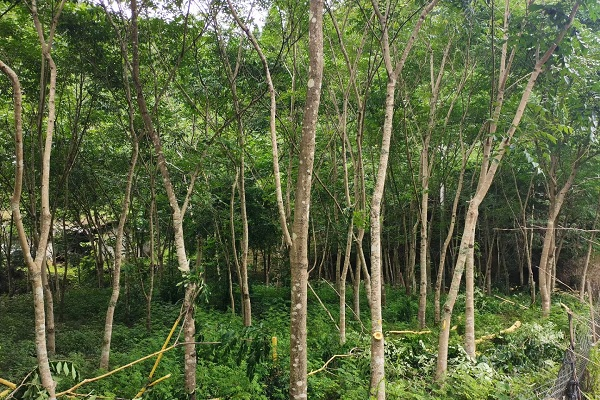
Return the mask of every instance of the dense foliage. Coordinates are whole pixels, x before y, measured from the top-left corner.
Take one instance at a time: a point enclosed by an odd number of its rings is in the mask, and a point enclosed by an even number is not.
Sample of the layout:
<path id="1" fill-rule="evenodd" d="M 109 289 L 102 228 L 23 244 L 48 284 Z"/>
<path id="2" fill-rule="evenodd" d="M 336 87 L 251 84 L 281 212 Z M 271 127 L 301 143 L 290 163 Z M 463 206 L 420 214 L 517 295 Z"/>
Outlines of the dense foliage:
<path id="1" fill-rule="evenodd" d="M 389 334 L 386 351 L 390 399 L 532 399 L 536 391 L 555 378 L 568 342 L 566 315 L 559 305 L 552 310 L 552 318 L 540 322 L 536 308 L 527 306 L 527 296 L 489 297 L 479 294 L 477 304 L 477 312 L 481 322 L 477 329 L 478 336 L 499 332 L 518 320 L 524 324 L 516 331 L 482 343 L 478 362 L 471 361 L 462 350 L 460 332 L 464 327 L 460 321 L 452 338 L 450 362 L 454 368 L 445 385 L 433 384 L 430 377 L 435 367 L 435 334 Z M 287 399 L 286 365 L 288 361 L 289 302 L 286 288 L 256 286 L 251 289 L 256 323 L 250 328 L 243 328 L 242 319 L 214 302 L 202 303 L 197 315 L 199 398 L 259 399 Z M 310 399 L 364 399 L 368 397 L 368 381 L 364 379 L 369 367 L 369 336 L 363 325 L 368 319 L 368 312 L 361 315 L 362 322 L 354 320 L 349 323 L 348 342 L 340 347 L 336 329 L 323 305 L 335 316 L 337 296 L 327 283 L 318 283 L 315 288 L 322 305 L 314 294 L 309 297 L 309 370 L 318 372 L 308 378 Z M 94 377 L 106 372 L 96 368 L 107 290 L 74 289 L 67 293 L 59 329 L 56 362 L 66 363 L 77 379 L 63 372 L 59 374 L 59 388 L 68 388 L 81 379 Z M 154 322 L 152 332 L 148 332 L 143 324 L 144 304 L 138 302 L 118 307 L 117 322 L 114 333 L 114 369 L 159 350 L 179 312 L 177 304 L 157 300 L 154 304 Z M 25 378 L 22 394 L 36 383 L 30 374 L 35 368 L 30 319 L 22 316 L 29 315 L 30 296 L 21 295 L 10 299 L 0 298 L 0 324 L 10 328 L 0 331 L 0 370 L 9 372 L 3 378 L 16 382 Z M 83 386 L 80 392 L 112 398 L 131 398 L 148 383 L 147 377 L 154 363 L 152 358 L 101 380 Z M 416 320 L 416 299 L 395 288 L 388 288 L 385 321 L 385 331 L 412 331 Z M 165 354 L 156 372 L 155 377 L 171 376 L 148 390 L 143 398 L 164 400 L 181 398 L 182 369 L 176 349 Z M 572 296 L 564 295 L 559 300 L 573 307 L 584 317 L 587 311 Z M 272 346 L 272 336 L 278 337 L 276 348 Z M 320 370 L 335 355 L 341 356 L 328 363 L 324 369 Z"/>
<path id="2" fill-rule="evenodd" d="M 103 342 L 111 351 L 110 370 L 159 350 L 184 306 L 196 322 L 197 398 L 287 399 L 290 375 L 290 321 L 296 315 L 291 300 L 290 226 L 295 216 L 296 178 L 306 172 L 312 177 L 312 194 L 305 200 L 309 278 L 308 343 L 309 397 L 313 399 L 365 399 L 374 394 L 366 379 L 373 370 L 371 343 L 383 340 L 371 302 L 382 292 L 384 331 L 430 329 L 428 334 L 385 334 L 386 387 L 389 398 L 523 399 L 555 373 L 568 339 L 567 323 L 557 299 L 586 314 L 571 296 L 597 298 L 600 282 L 597 234 L 600 211 L 599 159 L 600 69 L 600 4 L 596 0 L 379 2 L 362 0 L 327 2 L 323 16 L 324 48 L 319 54 L 309 52 L 309 3 L 290 0 L 256 1 L 69 1 L 0 0 L 0 298 L 0 378 L 23 383 L 13 398 L 44 398 L 42 376 L 50 371 L 61 390 L 106 371 L 96 369 Z M 82 387 L 89 397 L 132 398 L 145 387 L 144 399 L 196 398 L 185 388 L 181 341 L 166 353 L 152 378 L 150 359 Z M 308 62 L 322 55 L 324 74 L 317 123 L 313 169 L 301 164 L 304 107 L 313 84 Z M 468 346 L 473 327 L 478 337 L 505 329 L 518 319 L 524 323 L 516 332 L 479 343 L 476 355 Z M 43 371 L 38 333 L 56 319 L 56 355 L 51 331 L 48 336 L 50 358 Z M 437 335 L 451 326 L 447 372 L 438 364 Z M 17 200 L 20 132 L 18 111 L 22 111 L 23 191 Z M 19 78 L 23 102 L 18 108 L 9 73 L 9 66 Z M 46 216 L 50 221 L 48 249 L 39 249 Z M 381 268 L 381 278 L 388 291 L 371 286 L 372 271 Z M 377 171 L 384 156 L 390 156 L 381 187 Z M 454 304 L 466 264 L 467 287 Z M 454 317 L 453 324 L 441 323 L 440 311 Z M 35 266 L 27 255 L 45 254 Z M 389 151 L 381 144 L 389 127 Z M 36 312 L 35 329 L 31 319 L 32 297 Z M 51 161 L 44 170 L 43 157 L 51 152 Z M 108 316 L 116 305 L 115 324 Z"/>

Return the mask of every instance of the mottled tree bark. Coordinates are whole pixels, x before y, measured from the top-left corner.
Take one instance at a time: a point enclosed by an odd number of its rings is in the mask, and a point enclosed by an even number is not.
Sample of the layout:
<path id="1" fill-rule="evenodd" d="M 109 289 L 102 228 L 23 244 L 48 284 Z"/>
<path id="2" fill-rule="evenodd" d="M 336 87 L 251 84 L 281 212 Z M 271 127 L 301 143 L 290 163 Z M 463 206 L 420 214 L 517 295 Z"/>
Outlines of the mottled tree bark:
<path id="1" fill-rule="evenodd" d="M 396 84 L 422 25 L 427 15 L 435 6 L 438 0 L 434 0 L 427 4 L 422 11 L 402 54 L 395 66 L 393 66 L 388 29 L 390 21 L 389 8 L 383 15 L 380 11 L 377 1 L 373 0 L 372 5 L 379 22 L 381 30 L 381 43 L 383 54 L 383 59 L 388 76 L 386 89 L 385 112 L 379 160 L 375 184 L 371 201 L 370 221 L 371 233 L 371 321 L 371 377 L 370 388 L 371 396 L 379 400 L 385 399 L 384 339 L 382 324 L 381 295 L 381 208 L 387 172 L 394 113 Z"/>
<path id="2" fill-rule="evenodd" d="M 311 188 L 312 184 L 316 131 L 323 73 L 323 0 L 311 0 L 309 8 L 309 70 L 306 100 L 302 125 L 302 134 L 298 166 L 298 173 L 295 192 L 294 218 L 292 228 L 290 253 L 291 275 L 291 315 L 290 338 L 290 398 L 295 400 L 307 398 L 307 333 L 306 329 L 307 307 L 308 259 L 308 238 Z"/>
<path id="3" fill-rule="evenodd" d="M 32 11 L 38 32 L 41 33 L 42 50 L 50 66 L 50 91 L 48 99 L 48 115 L 46 137 L 43 152 L 41 189 L 42 205 L 41 228 L 36 256 L 34 260 L 29 251 L 29 246 L 20 210 L 20 204 L 23 181 L 24 158 L 23 153 L 22 104 L 21 86 L 17 74 L 7 65 L 0 60 L 0 70 L 10 79 L 13 89 L 15 136 L 15 153 L 16 157 L 15 180 L 13 195 L 11 199 L 11 208 L 17 228 L 20 243 L 28 267 L 33 293 L 36 353 L 41 383 L 46 390 L 50 400 L 56 400 L 55 389 L 56 383 L 53 379 L 50 371 L 46 337 L 46 320 L 44 306 L 44 292 L 42 278 L 42 270 L 45 259 L 47 242 L 50 230 L 49 184 L 50 156 L 55 117 L 55 109 L 56 67 L 50 55 L 45 43 L 37 15 L 37 9 L 34 2 L 32 6 Z"/>

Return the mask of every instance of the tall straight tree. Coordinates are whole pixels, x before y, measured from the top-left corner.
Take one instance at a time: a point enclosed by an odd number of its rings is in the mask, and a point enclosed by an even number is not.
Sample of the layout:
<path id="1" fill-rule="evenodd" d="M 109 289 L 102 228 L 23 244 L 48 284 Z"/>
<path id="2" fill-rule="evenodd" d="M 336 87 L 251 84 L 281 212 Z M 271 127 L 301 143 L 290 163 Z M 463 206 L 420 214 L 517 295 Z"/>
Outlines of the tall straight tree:
<path id="1" fill-rule="evenodd" d="M 109 365 L 110 349 L 113 329 L 114 313 L 120 294 L 120 281 L 124 247 L 123 245 L 125 228 L 125 224 L 129 213 L 134 176 L 139 150 L 139 145 L 134 126 L 134 110 L 126 63 L 123 64 L 123 78 L 128 114 L 128 130 L 131 138 L 132 150 L 129 168 L 126 180 L 126 186 L 123 198 L 121 212 L 116 237 L 113 273 L 112 291 L 107 310 L 100 361 L 100 368 L 108 369 Z M 123 41 L 121 41 L 121 48 L 123 60 L 127 60 L 127 52 L 123 45 Z M 151 240 L 153 245 L 153 234 Z M 155 250 L 151 248 L 152 253 Z"/>
<path id="2" fill-rule="evenodd" d="M 183 278 L 187 279 L 191 277 L 191 272 L 185 246 L 183 226 L 183 219 L 188 203 L 190 188 L 188 192 L 188 196 L 180 207 L 170 175 L 163 149 L 161 139 L 154 126 L 154 122 L 148 109 L 140 76 L 140 65 L 137 0 L 132 0 L 130 4 L 131 14 L 132 76 L 137 96 L 137 103 L 144 125 L 147 134 L 151 140 L 156 154 L 158 166 L 172 211 L 172 220 L 174 232 L 174 237 L 178 266 Z M 197 363 L 195 345 L 195 309 L 194 302 L 199 282 L 191 278 L 186 285 L 183 305 L 184 321 L 184 370 L 185 392 L 190 400 L 196 400 L 196 367 Z M 196 179 L 191 179 L 190 187 Z"/>
<path id="3" fill-rule="evenodd" d="M 219 49 L 229 84 L 234 108 L 236 124 L 238 134 L 239 154 L 239 165 L 234 184 L 239 194 L 241 223 L 242 225 L 242 237 L 240 243 L 240 256 L 238 253 L 236 244 L 233 203 L 235 195 L 235 190 L 232 191 L 231 227 L 232 237 L 233 256 L 237 270 L 242 299 L 242 313 L 244 326 L 251 326 L 252 322 L 251 309 L 251 302 L 249 293 L 248 272 L 249 233 L 246 200 L 245 177 L 245 128 L 243 122 L 243 112 L 240 98 L 238 94 L 238 86 L 237 81 L 241 65 L 244 40 L 240 41 L 237 54 L 235 65 L 232 66 L 229 60 L 225 46 L 225 41 L 221 32 L 217 18 L 213 18 L 216 37 Z M 235 13 L 234 9 L 230 6 L 230 10 Z"/>
<path id="4" fill-rule="evenodd" d="M 395 97 L 397 81 L 403 69 L 409 54 L 426 17 L 436 5 L 438 0 L 431 1 L 424 7 L 407 42 L 400 59 L 394 64 L 392 57 L 391 40 L 389 34 L 389 25 L 392 20 L 392 9 L 389 3 L 383 13 L 376 0 L 371 1 L 381 29 L 381 43 L 383 54 L 383 60 L 387 74 L 387 82 L 385 104 L 385 114 L 382 135 L 379 162 L 376 178 L 370 205 L 371 251 L 371 322 L 371 376 L 370 387 L 371 395 L 378 400 L 385 399 L 384 337 L 382 323 L 381 294 L 382 290 L 381 275 L 381 208 L 387 172 L 395 105 Z"/>
<path id="5" fill-rule="evenodd" d="M 567 21 L 544 53 L 537 58 L 533 70 L 530 74 L 511 122 L 498 146 L 494 146 L 501 114 L 503 109 L 506 86 L 516 51 L 516 46 L 509 51 L 508 37 L 509 33 L 510 1 L 505 0 L 503 30 L 504 34 L 494 106 L 491 119 L 483 125 L 488 127 L 488 136 L 483 140 L 482 149 L 482 158 L 477 188 L 469 203 L 466 216 L 457 259 L 455 265 L 451 284 L 443 310 L 438 345 L 438 355 L 436 371 L 436 381 L 444 380 L 447 370 L 448 343 L 451 317 L 458 293 L 463 272 L 467 269 L 465 280 L 467 293 L 465 326 L 465 349 L 470 356 L 475 357 L 474 328 L 474 316 L 472 302 L 472 295 L 474 283 L 474 257 L 475 233 L 480 205 L 484 199 L 493 181 L 498 168 L 511 143 L 513 137 L 520 123 L 537 78 L 541 74 L 543 67 L 550 58 L 572 24 L 580 4 L 577 0 L 572 7 Z"/>
<path id="6" fill-rule="evenodd" d="M 340 112 L 336 99 L 334 103 L 338 116 L 338 129 L 340 133 L 342 145 L 342 156 L 344 191 L 347 210 L 351 210 L 356 206 L 359 212 L 364 210 L 366 201 L 364 197 L 364 169 L 362 165 L 362 156 L 360 152 L 363 127 L 364 108 L 364 100 L 365 94 L 361 92 L 357 82 L 358 70 L 358 63 L 362 56 L 366 41 L 369 36 L 369 24 L 365 24 L 360 44 L 356 50 L 354 61 L 351 61 L 344 38 L 344 34 L 337 21 L 335 13 L 329 8 L 328 13 L 331 19 L 345 63 L 347 71 L 339 70 L 337 74 L 339 83 L 342 89 L 342 108 Z M 352 244 L 354 240 L 354 213 L 348 216 L 347 235 L 343 261 L 338 276 L 339 313 L 339 321 L 340 343 L 344 344 L 346 340 L 346 280 L 350 267 Z M 358 154 L 354 154 L 349 136 L 348 118 L 350 103 L 350 95 L 353 91 L 355 96 L 358 116 L 356 137 Z M 355 191 L 353 201 L 350 194 L 350 181 L 347 156 L 349 152 L 354 170 L 353 184 Z M 357 250 L 362 247 L 362 238 L 364 234 L 364 227 L 359 225 L 356 240 Z M 363 91 L 367 91 L 376 69 L 375 67 L 368 71 L 366 81 L 363 86 Z M 360 278 L 360 262 L 357 261 L 357 273 L 355 277 L 355 296 L 358 301 L 358 290 Z M 348 82 L 344 84 L 346 71 L 349 75 Z M 357 318 L 360 310 L 355 306 L 355 311 Z M 348 7 L 347 13 L 351 12 L 352 8 Z"/>
<path id="7" fill-rule="evenodd" d="M 295 193 L 295 200 L 290 249 L 291 281 L 290 367 L 290 397 L 295 400 L 307 399 L 307 295 L 308 273 L 308 237 L 313 169 L 315 152 L 316 132 L 323 74 L 323 0 L 311 0 L 309 7 L 309 69 L 306 99 L 302 124 L 302 132 Z"/>
<path id="8" fill-rule="evenodd" d="M 419 297 L 418 320 L 419 328 L 422 329 L 426 326 L 426 312 L 428 285 L 428 281 L 427 266 L 429 262 L 428 257 L 429 248 L 428 243 L 428 222 L 429 186 L 434 160 L 434 156 L 430 153 L 431 141 L 436 125 L 438 102 L 442 78 L 444 76 L 445 66 L 452 43 L 452 40 L 448 40 L 436 78 L 434 80 L 434 57 L 433 50 L 431 50 L 430 61 L 431 88 L 430 111 L 428 126 L 426 132 L 422 137 L 420 162 L 421 201 L 420 214 L 420 282 Z"/>
<path id="9" fill-rule="evenodd" d="M 276 98 L 269 67 L 266 59 L 256 38 L 236 13 L 232 3 L 228 1 L 229 8 L 236 21 L 248 37 L 259 56 L 264 69 L 271 101 L 270 114 L 270 125 L 276 193 L 280 220 L 285 242 L 289 248 L 291 271 L 291 295 L 290 358 L 290 399 L 307 399 L 307 333 L 306 329 L 308 270 L 308 235 L 317 122 L 320 102 L 323 73 L 323 0 L 311 0 L 309 7 L 309 72 L 305 107 L 303 117 L 297 180 L 296 181 L 294 216 L 291 234 L 289 233 L 280 180 L 276 128 Z"/>

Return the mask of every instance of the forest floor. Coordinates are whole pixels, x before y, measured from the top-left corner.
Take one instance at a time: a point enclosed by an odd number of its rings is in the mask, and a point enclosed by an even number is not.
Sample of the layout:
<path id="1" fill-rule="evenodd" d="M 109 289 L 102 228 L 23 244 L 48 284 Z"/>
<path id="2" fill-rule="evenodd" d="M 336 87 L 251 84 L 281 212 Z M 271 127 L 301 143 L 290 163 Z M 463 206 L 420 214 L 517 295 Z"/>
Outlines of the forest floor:
<path id="1" fill-rule="evenodd" d="M 535 399 L 537 390 L 554 381 L 569 342 L 568 317 L 560 302 L 567 304 L 584 320 L 589 310 L 568 293 L 556 294 L 550 318 L 541 319 L 539 305 L 530 306 L 528 296 L 520 294 L 487 296 L 480 292 L 476 294 L 476 338 L 496 334 L 520 320 L 521 326 L 513 332 L 494 336 L 479 343 L 477 361 L 470 360 L 462 348 L 464 298 L 460 298 L 455 308 L 449 353 L 449 373 L 444 385 L 434 384 L 438 331 L 433 322 L 433 307 L 431 298 L 428 319 L 430 326 L 426 332 L 414 333 L 397 331 L 415 331 L 418 299 L 394 288 L 387 288 L 384 324 L 386 335 L 386 370 L 388 399 Z M 227 295 L 209 294 L 199 300 L 196 316 L 198 349 L 198 399 L 288 399 L 289 343 L 289 288 L 254 285 L 252 289 L 253 327 L 244 329 L 241 317 L 222 304 L 228 304 Z M 351 399 L 364 400 L 368 398 L 369 353 L 368 306 L 361 303 L 360 321 L 347 309 L 347 343 L 340 346 L 337 324 L 338 297 L 330 284 L 313 282 L 315 293 L 309 292 L 308 342 L 309 356 L 309 399 Z M 56 341 L 57 355 L 52 359 L 60 391 L 79 381 L 106 373 L 97 369 L 109 289 L 74 289 L 67 290 L 63 305 L 56 301 L 57 330 Z M 171 301 L 159 290 L 152 307 L 152 329 L 147 330 L 143 295 L 123 292 L 117 311 L 112 341 L 111 368 L 121 366 L 160 350 L 180 312 L 180 303 Z M 17 398 L 35 398 L 39 384 L 35 379 L 35 350 L 31 295 L 23 294 L 10 298 L 0 295 L 0 378 L 19 384 L 25 382 Z M 148 376 L 156 359 L 152 358 L 77 389 L 88 398 L 131 399 L 149 383 Z M 164 355 L 151 381 L 170 374 L 168 378 L 146 390 L 144 399 L 183 399 L 182 348 L 177 348 Z M 591 381 L 596 379 L 598 367 L 592 351 Z M 353 302 L 350 289 L 348 303 Z M 171 342 L 177 340 L 178 330 Z"/>

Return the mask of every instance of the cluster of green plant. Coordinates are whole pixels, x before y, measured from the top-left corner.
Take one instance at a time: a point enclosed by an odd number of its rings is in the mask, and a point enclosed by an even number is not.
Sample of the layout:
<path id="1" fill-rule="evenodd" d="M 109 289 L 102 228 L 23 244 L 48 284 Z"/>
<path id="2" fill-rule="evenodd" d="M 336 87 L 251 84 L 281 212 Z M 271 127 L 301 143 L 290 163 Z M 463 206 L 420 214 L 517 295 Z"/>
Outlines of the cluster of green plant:
<path id="1" fill-rule="evenodd" d="M 566 314 L 558 304 L 549 319 L 538 321 L 536 306 L 524 309 L 527 299 L 517 294 L 508 298 L 478 297 L 476 305 L 480 323 L 477 327 L 478 336 L 500 331 L 520 317 L 523 326 L 512 333 L 498 336 L 479 344 L 477 361 L 471 360 L 464 351 L 459 327 L 453 331 L 449 353 L 449 374 L 443 386 L 434 383 L 432 377 L 435 369 L 437 336 L 435 327 L 430 334 L 386 334 L 386 362 L 388 399 L 529 399 L 539 386 L 555 377 L 568 342 Z M 289 361 L 289 310 L 288 287 L 253 286 L 254 326 L 244 328 L 241 317 L 218 305 L 200 304 L 197 313 L 198 398 L 257 399 L 284 399 L 288 397 Z M 349 321 L 347 343 L 340 345 L 337 331 L 331 317 L 337 318 L 337 299 L 330 285 L 314 285 L 322 305 L 313 294 L 309 300 L 309 372 L 314 371 L 309 378 L 309 398 L 319 400 L 348 399 L 365 400 L 368 396 L 370 337 L 358 321 Z M 62 320 L 58 323 L 57 354 L 51 365 L 60 390 L 65 390 L 78 381 L 107 373 L 97 369 L 103 314 L 109 294 L 106 290 L 77 289 L 67 292 Z M 0 370 L 3 378 L 13 382 L 24 382 L 16 398 L 30 399 L 44 398 L 35 371 L 35 350 L 29 315 L 30 295 L 20 295 L 11 299 L 0 297 L 0 326 L 8 328 L 0 330 Z M 153 305 L 153 330 L 147 332 L 142 316 L 135 323 L 127 325 L 125 306 L 119 304 L 114 331 L 111 364 L 113 368 L 130 363 L 160 349 L 179 311 L 179 305 L 157 299 Z M 150 359 L 80 388 L 80 393 L 111 398 L 132 398 L 151 382 L 147 379 L 155 359 Z M 153 379 L 171 374 L 169 378 L 146 389 L 144 399 L 183 399 L 182 348 L 177 348 L 165 354 L 158 366 Z M 388 331 L 413 327 L 417 299 L 394 288 L 388 288 L 385 326 Z M 583 314 L 587 310 L 567 295 L 558 298 Z M 591 368 L 589 382 L 597 380 L 597 371 Z M 368 314 L 360 317 L 367 322 Z"/>

